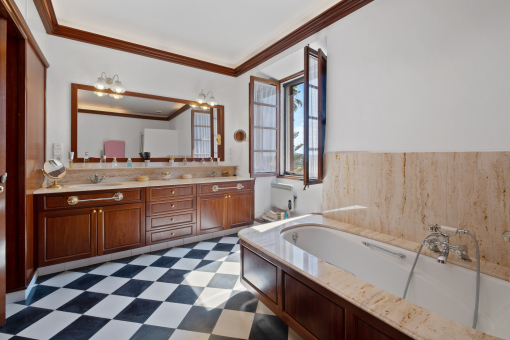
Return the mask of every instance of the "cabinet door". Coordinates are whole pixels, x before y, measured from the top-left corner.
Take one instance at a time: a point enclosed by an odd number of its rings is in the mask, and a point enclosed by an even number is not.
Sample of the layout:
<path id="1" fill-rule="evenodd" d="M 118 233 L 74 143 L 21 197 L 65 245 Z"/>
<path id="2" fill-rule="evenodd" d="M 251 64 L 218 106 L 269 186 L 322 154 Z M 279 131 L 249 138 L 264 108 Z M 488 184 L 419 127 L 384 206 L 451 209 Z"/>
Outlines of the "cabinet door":
<path id="1" fill-rule="evenodd" d="M 247 225 L 253 224 L 254 218 L 254 205 L 253 207 L 254 197 L 253 192 L 246 192 L 242 193 L 233 193 L 228 195 L 228 207 L 227 211 L 228 217 L 228 225 L 226 229 L 234 228 Z"/>
<path id="2" fill-rule="evenodd" d="M 145 203 L 137 203 L 124 205 L 101 207 L 98 208 L 98 256 L 145 246 Z"/>
<path id="3" fill-rule="evenodd" d="M 40 267 L 97 256 L 97 208 L 87 208 L 85 209 L 75 209 L 71 210 L 42 213 L 38 216 L 39 264 Z"/>
<path id="4" fill-rule="evenodd" d="M 227 203 L 228 195 L 222 194 L 220 195 L 214 195 L 198 197 L 197 200 L 197 216 L 198 234 L 204 234 L 224 230 L 227 226 Z"/>

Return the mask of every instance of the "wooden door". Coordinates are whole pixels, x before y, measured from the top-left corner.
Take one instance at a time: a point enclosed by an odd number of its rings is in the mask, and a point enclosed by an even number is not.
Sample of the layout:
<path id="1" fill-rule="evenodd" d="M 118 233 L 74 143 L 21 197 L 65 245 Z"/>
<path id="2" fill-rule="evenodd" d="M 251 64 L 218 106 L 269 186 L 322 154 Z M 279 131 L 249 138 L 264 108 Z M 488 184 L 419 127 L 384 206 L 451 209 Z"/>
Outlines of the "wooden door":
<path id="1" fill-rule="evenodd" d="M 68 210 L 41 213 L 38 218 L 39 262 L 40 267 L 92 257 L 97 255 L 97 207 Z"/>
<path id="2" fill-rule="evenodd" d="M 145 246 L 145 203 L 137 203 L 135 204 L 130 204 L 102 207 L 98 207 L 98 256 Z"/>
<path id="3" fill-rule="evenodd" d="M 203 196 L 197 198 L 197 218 L 198 234 L 204 234 L 223 230 L 227 228 L 227 206 L 228 194 L 220 194 L 218 195 Z"/>
<path id="4" fill-rule="evenodd" d="M 254 220 L 254 208 L 253 206 L 254 196 L 252 191 L 248 192 L 238 193 L 233 193 L 228 195 L 227 216 L 228 214 L 227 225 L 227 229 L 229 229 L 252 224 Z"/>
<path id="5" fill-rule="evenodd" d="M 7 82 L 6 84 L 7 76 L 7 21 L 0 17 L 0 175 L 4 175 L 6 172 L 6 130 L 7 99 L 6 92 Z M 6 278 L 6 255 L 5 251 L 6 247 L 6 226 L 5 203 L 6 196 L 4 190 L 6 184 L 0 183 L 0 326 L 5 324 L 5 312 Z"/>

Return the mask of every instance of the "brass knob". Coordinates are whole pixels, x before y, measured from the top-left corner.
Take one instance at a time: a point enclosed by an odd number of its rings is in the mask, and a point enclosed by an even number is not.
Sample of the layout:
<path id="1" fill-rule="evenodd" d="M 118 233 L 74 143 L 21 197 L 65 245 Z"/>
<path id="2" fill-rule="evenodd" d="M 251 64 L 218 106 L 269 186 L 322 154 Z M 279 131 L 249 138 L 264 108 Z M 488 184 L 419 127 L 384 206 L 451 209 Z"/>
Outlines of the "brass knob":
<path id="1" fill-rule="evenodd" d="M 229 197 L 227 196 L 226 194 L 225 198 Z"/>
<path id="2" fill-rule="evenodd" d="M 171 221 L 174 221 L 174 218 L 171 218 Z"/>
<path id="3" fill-rule="evenodd" d="M 93 210 L 93 213 L 96 213 L 96 210 Z"/>
<path id="4" fill-rule="evenodd" d="M 102 210 L 99 210 L 99 213 L 102 213 Z"/>
<path id="5" fill-rule="evenodd" d="M 170 192 L 173 194 L 175 194 L 175 191 Z"/>
<path id="6" fill-rule="evenodd" d="M 171 236 L 175 235 L 173 234 L 175 233 L 171 233 Z"/>
<path id="7" fill-rule="evenodd" d="M 171 206 L 172 208 L 176 206 L 174 205 L 173 203 Z"/>
<path id="8" fill-rule="evenodd" d="M 230 198 L 231 196 L 232 195 L 227 196 Z"/>

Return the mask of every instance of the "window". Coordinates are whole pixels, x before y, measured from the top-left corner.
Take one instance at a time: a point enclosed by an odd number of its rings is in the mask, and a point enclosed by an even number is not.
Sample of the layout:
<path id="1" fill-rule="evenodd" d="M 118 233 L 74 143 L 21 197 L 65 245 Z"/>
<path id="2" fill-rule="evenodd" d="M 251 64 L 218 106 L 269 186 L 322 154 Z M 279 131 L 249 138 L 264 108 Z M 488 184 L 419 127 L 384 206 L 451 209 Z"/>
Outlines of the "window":
<path id="1" fill-rule="evenodd" d="M 302 177 L 304 173 L 304 109 L 303 105 L 304 95 L 304 78 L 301 76 L 296 79 L 288 82 L 284 84 L 284 102 L 283 133 L 283 170 L 282 174 L 289 176 L 298 176 Z"/>
<path id="2" fill-rule="evenodd" d="M 276 176 L 278 173 L 278 166 L 279 160 L 278 156 L 279 136 L 279 82 L 251 76 L 250 81 L 250 172 L 252 177 L 271 176 Z"/>
<path id="3" fill-rule="evenodd" d="M 193 158 L 207 158 L 211 157 L 211 148 L 213 147 L 211 141 L 212 141 L 211 136 L 215 135 L 214 131 L 212 131 L 213 123 L 213 117 L 210 111 L 192 110 L 191 118 L 193 126 L 192 130 L 192 134 Z"/>

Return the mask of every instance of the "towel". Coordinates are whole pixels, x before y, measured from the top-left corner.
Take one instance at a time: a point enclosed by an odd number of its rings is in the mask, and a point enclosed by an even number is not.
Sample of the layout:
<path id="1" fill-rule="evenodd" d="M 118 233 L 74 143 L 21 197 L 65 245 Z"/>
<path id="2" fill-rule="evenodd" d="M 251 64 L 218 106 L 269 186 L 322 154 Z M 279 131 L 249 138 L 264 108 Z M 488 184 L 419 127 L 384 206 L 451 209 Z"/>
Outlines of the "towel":
<path id="1" fill-rule="evenodd" d="M 105 154 L 107 158 L 114 158 L 112 157 L 121 158 L 125 158 L 125 142 L 123 141 L 119 141 L 112 140 L 108 141 L 105 141 L 104 144 Z"/>

